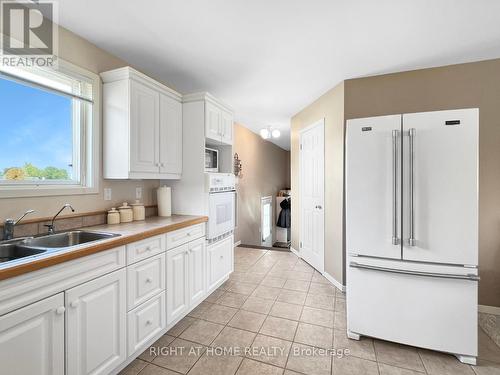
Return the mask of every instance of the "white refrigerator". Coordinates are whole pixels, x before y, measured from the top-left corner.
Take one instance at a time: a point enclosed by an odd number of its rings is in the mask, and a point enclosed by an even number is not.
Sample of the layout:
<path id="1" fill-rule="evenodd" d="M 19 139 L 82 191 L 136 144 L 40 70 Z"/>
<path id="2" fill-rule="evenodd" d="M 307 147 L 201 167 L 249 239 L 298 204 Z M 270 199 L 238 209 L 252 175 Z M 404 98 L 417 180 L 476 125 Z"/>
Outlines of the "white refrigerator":
<path id="1" fill-rule="evenodd" d="M 478 235 L 478 133 L 479 109 L 454 110 L 396 115 L 347 120 L 346 139 L 346 246 L 347 322 L 348 336 L 354 340 L 364 335 L 399 343 L 455 354 L 462 362 L 474 364 L 477 356 Z"/>

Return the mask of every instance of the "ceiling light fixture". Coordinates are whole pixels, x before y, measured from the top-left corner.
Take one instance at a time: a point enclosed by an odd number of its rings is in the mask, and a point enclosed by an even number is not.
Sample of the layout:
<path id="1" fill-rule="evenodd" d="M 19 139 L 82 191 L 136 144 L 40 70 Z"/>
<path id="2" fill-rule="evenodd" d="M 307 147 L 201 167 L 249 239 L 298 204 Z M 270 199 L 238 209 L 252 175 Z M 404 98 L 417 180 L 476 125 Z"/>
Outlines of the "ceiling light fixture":
<path id="1" fill-rule="evenodd" d="M 260 130 L 260 134 L 263 139 L 267 139 L 271 137 L 271 133 L 268 128 L 264 128 Z"/>
<path id="2" fill-rule="evenodd" d="M 273 129 L 270 127 L 266 128 L 262 128 L 260 131 L 260 134 L 262 138 L 266 140 L 271 138 L 279 138 L 281 134 L 280 130 L 276 129 Z"/>

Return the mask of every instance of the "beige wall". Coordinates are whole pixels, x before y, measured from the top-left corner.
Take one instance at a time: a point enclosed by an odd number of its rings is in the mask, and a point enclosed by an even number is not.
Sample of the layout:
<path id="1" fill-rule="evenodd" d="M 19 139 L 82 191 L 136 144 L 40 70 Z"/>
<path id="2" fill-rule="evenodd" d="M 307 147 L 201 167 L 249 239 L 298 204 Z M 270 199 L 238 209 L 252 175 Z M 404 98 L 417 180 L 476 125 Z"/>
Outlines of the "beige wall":
<path id="1" fill-rule="evenodd" d="M 260 201 L 262 196 L 273 196 L 273 210 L 276 210 L 274 198 L 279 190 L 290 187 L 290 153 L 268 141 L 264 141 L 261 137 L 239 124 L 234 125 L 234 140 L 233 151 L 238 154 L 242 162 L 243 176 L 238 182 L 237 188 L 238 194 L 238 225 L 235 231 L 235 241 L 240 241 L 244 244 L 253 245 L 260 245 Z"/>
<path id="2" fill-rule="evenodd" d="M 403 113 L 477 107 L 480 111 L 479 154 L 479 267 L 481 280 L 479 286 L 479 303 L 483 305 L 500 306 L 500 59 L 399 73 L 349 80 L 345 82 L 345 119 Z"/>
<path id="3" fill-rule="evenodd" d="M 31 215 L 32 218 L 53 215 L 58 208 L 66 202 L 71 203 L 77 212 L 88 212 L 106 209 L 112 206 L 116 206 L 118 202 L 135 199 L 135 187 L 143 187 L 143 200 L 145 204 L 152 204 L 156 202 L 154 190 L 159 184 L 159 180 L 139 181 L 116 181 L 100 179 L 99 194 L 46 197 L 18 198 L 8 198 L 0 199 L 0 222 L 9 217 L 16 217 L 27 209 L 35 209 L 36 213 Z M 59 36 L 59 56 L 63 59 L 88 70 L 97 73 L 127 65 L 127 63 L 106 52 L 78 36 L 60 27 Z M 112 188 L 112 201 L 103 201 L 103 187 Z"/>
<path id="4" fill-rule="evenodd" d="M 343 169 L 344 137 L 344 84 L 341 83 L 326 93 L 314 102 L 292 117 L 291 122 L 291 186 L 294 199 L 294 206 L 292 210 L 292 248 L 299 250 L 300 233 L 299 228 L 300 224 L 299 179 L 299 134 L 300 130 L 323 118 L 325 119 L 325 200 L 324 204 L 325 220 L 325 271 L 340 283 L 343 283 L 343 251 L 344 247 L 343 234 Z"/>

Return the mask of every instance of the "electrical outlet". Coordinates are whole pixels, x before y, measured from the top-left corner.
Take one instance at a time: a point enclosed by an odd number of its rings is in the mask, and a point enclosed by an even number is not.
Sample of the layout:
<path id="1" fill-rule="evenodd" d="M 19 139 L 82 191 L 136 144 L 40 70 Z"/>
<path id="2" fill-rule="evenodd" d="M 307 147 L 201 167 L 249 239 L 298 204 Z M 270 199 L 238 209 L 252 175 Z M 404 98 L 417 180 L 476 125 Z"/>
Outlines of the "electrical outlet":
<path id="1" fill-rule="evenodd" d="M 136 199 L 141 199 L 142 197 L 142 187 L 136 187 Z"/>
<path id="2" fill-rule="evenodd" d="M 112 198 L 112 189 L 110 188 L 104 188 L 104 200 L 106 201 L 110 201 Z"/>

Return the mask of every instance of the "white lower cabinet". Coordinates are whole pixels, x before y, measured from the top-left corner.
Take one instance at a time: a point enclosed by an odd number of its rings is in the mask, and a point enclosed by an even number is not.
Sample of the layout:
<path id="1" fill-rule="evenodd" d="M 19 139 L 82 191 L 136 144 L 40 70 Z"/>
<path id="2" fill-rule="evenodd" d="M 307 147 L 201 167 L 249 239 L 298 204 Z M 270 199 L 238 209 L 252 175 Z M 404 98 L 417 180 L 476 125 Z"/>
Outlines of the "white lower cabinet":
<path id="1" fill-rule="evenodd" d="M 152 339 L 164 329 L 166 328 L 166 317 L 165 308 L 166 304 L 165 299 L 165 292 L 161 292 L 161 293 L 128 313 L 128 355 L 132 355 L 139 350 L 143 350 L 150 340 Z"/>
<path id="2" fill-rule="evenodd" d="M 160 254 L 134 264 L 127 267 L 127 300 L 128 310 L 133 309 L 165 289 L 165 253 Z"/>
<path id="3" fill-rule="evenodd" d="M 122 362 L 126 359 L 126 269 L 121 269 L 80 285 L 66 291 L 66 353 L 67 375 L 108 374 Z"/>
<path id="4" fill-rule="evenodd" d="M 166 287 L 167 295 L 167 325 L 182 317 L 193 306 L 197 304 L 206 297 L 206 263 L 205 238 L 203 237 L 167 251 L 167 283 Z"/>
<path id="5" fill-rule="evenodd" d="M 189 300 L 190 306 L 196 305 L 204 299 L 206 295 L 206 263 L 205 238 L 200 238 L 200 239 L 193 241 L 188 244 L 189 254 L 188 262 L 189 266 L 188 282 L 189 288 Z"/>
<path id="6" fill-rule="evenodd" d="M 207 266 L 206 268 L 208 272 L 208 292 L 213 291 L 232 270 L 233 254 L 233 235 L 223 240 L 210 245 L 207 248 Z"/>
<path id="7" fill-rule="evenodd" d="M 197 305 L 228 276 L 232 269 L 233 241 L 232 237 L 206 247 L 204 223 L 126 245 L 127 257 L 123 246 L 101 254 L 90 255 L 86 262 L 79 260 L 69 263 L 63 268 L 55 266 L 49 273 L 57 281 L 52 284 L 44 283 L 45 272 L 38 276 L 31 276 L 33 285 L 40 283 L 40 287 L 34 287 L 32 291 L 39 300 L 28 305 L 22 304 L 22 294 L 19 301 L 12 302 L 21 308 L 7 310 L 0 318 L 0 374 L 19 375 L 102 375 L 113 374 L 121 369 Z M 77 284 L 74 278 L 91 268 L 104 270 L 89 273 L 88 278 L 81 278 Z M 0 290 L 11 286 L 0 281 Z M 103 267 L 102 259 L 108 259 L 109 267 Z"/>
<path id="8" fill-rule="evenodd" d="M 32 374 L 43 375 L 64 375 L 64 293 L 58 294 L 9 313 L 0 317 L 0 374 L 19 375 L 28 375 Z"/>
<path id="9" fill-rule="evenodd" d="M 186 244 L 167 251 L 166 260 L 167 265 L 166 272 L 167 310 L 167 324 L 169 324 L 185 313 L 189 306 L 188 275 L 188 245 Z"/>

